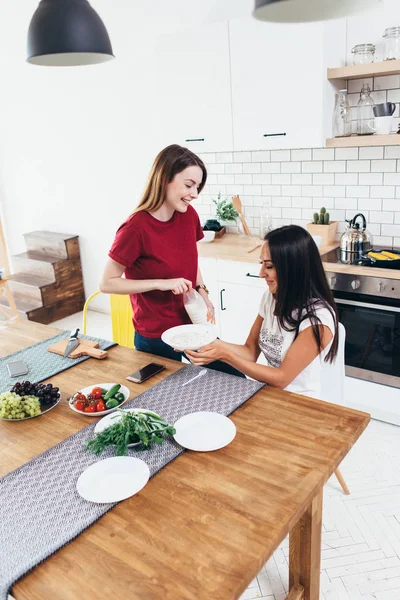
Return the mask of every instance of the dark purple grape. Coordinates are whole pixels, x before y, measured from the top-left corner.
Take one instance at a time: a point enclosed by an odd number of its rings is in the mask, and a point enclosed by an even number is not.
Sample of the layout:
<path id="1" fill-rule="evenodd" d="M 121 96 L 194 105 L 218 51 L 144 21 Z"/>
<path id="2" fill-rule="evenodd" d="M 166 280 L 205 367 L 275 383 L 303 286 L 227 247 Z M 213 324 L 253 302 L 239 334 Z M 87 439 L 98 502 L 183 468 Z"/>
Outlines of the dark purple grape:
<path id="1" fill-rule="evenodd" d="M 59 392 L 59 388 L 58 387 L 54 387 L 53 390 L 57 392 Z"/>

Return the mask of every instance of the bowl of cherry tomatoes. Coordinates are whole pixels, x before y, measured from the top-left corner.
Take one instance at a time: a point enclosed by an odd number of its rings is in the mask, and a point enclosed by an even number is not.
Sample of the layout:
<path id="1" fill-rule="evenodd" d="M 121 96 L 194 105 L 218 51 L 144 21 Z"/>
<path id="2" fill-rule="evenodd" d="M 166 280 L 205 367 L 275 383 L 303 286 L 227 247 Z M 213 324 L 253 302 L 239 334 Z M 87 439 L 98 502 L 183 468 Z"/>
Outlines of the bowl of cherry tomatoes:
<path id="1" fill-rule="evenodd" d="M 130 393 L 129 389 L 125 386 L 117 383 L 101 383 L 86 387 L 74 394 L 69 400 L 69 407 L 75 412 L 90 416 L 98 417 L 111 413 L 121 406 L 129 399 Z"/>

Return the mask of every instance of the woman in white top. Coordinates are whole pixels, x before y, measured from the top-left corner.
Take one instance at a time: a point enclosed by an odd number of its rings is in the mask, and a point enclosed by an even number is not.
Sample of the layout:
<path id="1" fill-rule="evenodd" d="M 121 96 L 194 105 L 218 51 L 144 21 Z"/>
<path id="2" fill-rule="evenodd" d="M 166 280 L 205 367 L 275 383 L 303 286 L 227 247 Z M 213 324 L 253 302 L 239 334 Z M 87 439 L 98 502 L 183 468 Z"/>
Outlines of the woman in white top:
<path id="1" fill-rule="evenodd" d="M 262 247 L 260 277 L 264 278 L 269 288 L 262 297 L 259 312 L 244 345 L 237 345 L 218 340 L 196 352 L 185 351 L 193 365 L 204 365 L 216 360 L 222 360 L 254 379 L 293 392 L 314 397 L 320 397 L 320 389 L 322 361 L 332 362 L 337 354 L 338 342 L 338 319 L 336 306 L 327 282 L 317 246 L 307 230 L 292 224 L 269 232 Z M 262 351 L 267 362 L 267 366 L 256 362 Z"/>

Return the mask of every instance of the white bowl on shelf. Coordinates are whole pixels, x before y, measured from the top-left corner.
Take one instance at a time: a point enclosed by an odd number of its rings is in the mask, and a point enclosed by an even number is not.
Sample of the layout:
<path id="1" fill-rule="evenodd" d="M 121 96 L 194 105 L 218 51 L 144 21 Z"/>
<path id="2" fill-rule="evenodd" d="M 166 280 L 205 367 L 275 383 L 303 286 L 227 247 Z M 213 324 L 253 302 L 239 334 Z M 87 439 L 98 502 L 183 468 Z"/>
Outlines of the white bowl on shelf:
<path id="1" fill-rule="evenodd" d="M 203 229 L 204 238 L 200 240 L 199 239 L 199 243 L 208 243 L 214 241 L 215 235 L 215 231 L 204 231 Z"/>

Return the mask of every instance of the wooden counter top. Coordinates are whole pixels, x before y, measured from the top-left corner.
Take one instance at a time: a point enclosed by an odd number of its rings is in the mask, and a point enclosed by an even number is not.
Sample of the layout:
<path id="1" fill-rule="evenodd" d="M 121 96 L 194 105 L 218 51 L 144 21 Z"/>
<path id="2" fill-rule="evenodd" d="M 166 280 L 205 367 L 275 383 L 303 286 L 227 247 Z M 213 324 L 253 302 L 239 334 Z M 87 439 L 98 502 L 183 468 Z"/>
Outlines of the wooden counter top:
<path id="1" fill-rule="evenodd" d="M 257 244 L 262 243 L 258 237 L 249 238 L 235 234 L 226 234 L 222 238 L 217 239 L 210 243 L 198 243 L 199 258 L 210 258 L 243 262 L 258 263 L 260 254 L 260 248 L 255 249 L 253 252 L 247 252 Z M 326 272 L 332 272 L 368 276 L 380 277 L 388 279 L 400 280 L 400 270 L 375 268 L 323 262 L 323 265 Z M 339 241 L 329 246 L 323 246 L 319 249 L 321 256 L 338 247 Z"/>

